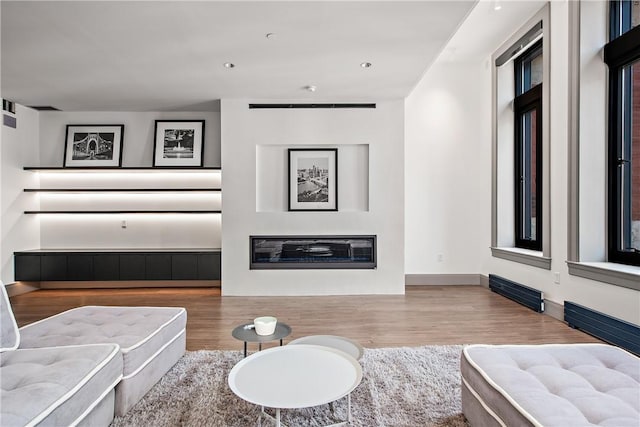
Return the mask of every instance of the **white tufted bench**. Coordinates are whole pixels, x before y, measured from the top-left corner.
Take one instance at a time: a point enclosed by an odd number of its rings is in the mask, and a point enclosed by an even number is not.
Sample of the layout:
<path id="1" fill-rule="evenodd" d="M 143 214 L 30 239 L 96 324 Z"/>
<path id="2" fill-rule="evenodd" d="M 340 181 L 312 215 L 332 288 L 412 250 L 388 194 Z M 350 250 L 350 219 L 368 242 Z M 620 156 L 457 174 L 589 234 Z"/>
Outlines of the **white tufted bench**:
<path id="1" fill-rule="evenodd" d="M 0 282 L 0 426 L 58 426 L 83 425 L 106 426 L 114 419 L 115 386 L 122 378 L 122 355 L 118 344 L 100 344 L 60 347 L 48 347 L 33 349 L 19 349 L 20 335 L 4 285 Z"/>
<path id="2" fill-rule="evenodd" d="M 554 427 L 587 426 L 640 427 L 640 358 L 613 346 L 602 344 L 566 344 L 562 345 L 513 345 L 499 346 L 477 345 L 466 347 L 463 351 L 461 362 L 463 412 L 472 426 L 539 426 Z"/>
<path id="3" fill-rule="evenodd" d="M 0 371 L 2 386 L 0 426 L 67 426 L 80 424 L 87 425 L 106 425 L 113 419 L 114 397 L 114 388 L 122 377 L 122 357 L 116 344 L 92 345 L 16 350 L 0 353 Z"/>
<path id="4" fill-rule="evenodd" d="M 113 343 L 119 345 L 123 358 L 123 376 L 115 391 L 115 415 L 122 415 L 138 402 L 157 381 L 174 365 L 185 352 L 186 344 L 186 312 L 185 308 L 165 307 L 121 307 L 85 306 L 64 312 L 20 328 L 21 348 L 29 348 L 104 343 Z"/>

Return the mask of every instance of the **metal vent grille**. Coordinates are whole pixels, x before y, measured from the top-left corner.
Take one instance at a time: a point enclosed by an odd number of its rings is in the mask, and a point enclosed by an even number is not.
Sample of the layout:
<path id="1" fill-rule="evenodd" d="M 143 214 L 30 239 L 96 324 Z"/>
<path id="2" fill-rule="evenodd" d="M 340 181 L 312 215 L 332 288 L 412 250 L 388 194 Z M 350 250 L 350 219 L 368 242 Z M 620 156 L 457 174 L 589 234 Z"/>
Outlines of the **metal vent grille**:
<path id="1" fill-rule="evenodd" d="M 515 301 L 535 311 L 540 312 L 544 312 L 544 301 L 542 292 L 538 290 L 528 287 L 498 276 L 489 274 L 489 286 L 491 290 L 497 293 Z"/>
<path id="2" fill-rule="evenodd" d="M 368 109 L 377 107 L 375 103 L 284 103 L 262 104 L 249 103 L 249 109 L 360 109 L 364 108 Z"/>

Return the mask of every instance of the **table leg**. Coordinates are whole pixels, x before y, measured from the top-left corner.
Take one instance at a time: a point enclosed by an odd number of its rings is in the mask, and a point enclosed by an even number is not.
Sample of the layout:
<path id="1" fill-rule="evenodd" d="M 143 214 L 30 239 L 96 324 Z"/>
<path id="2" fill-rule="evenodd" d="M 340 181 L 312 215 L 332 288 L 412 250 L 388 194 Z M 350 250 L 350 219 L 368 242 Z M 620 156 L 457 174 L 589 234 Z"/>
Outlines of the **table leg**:
<path id="1" fill-rule="evenodd" d="M 348 397 L 348 418 L 347 418 L 349 423 L 353 422 L 352 421 L 351 409 L 351 405 L 350 392 L 347 397 Z"/>
<path id="2" fill-rule="evenodd" d="M 262 343 L 259 343 L 259 351 L 263 350 L 262 349 Z"/>
<path id="3" fill-rule="evenodd" d="M 283 346 L 283 339 L 280 339 L 280 346 Z"/>
<path id="4" fill-rule="evenodd" d="M 246 359 L 247 355 L 247 343 L 248 342 L 244 341 L 244 356 Z"/>
<path id="5" fill-rule="evenodd" d="M 276 408 L 276 427 L 281 427 L 280 410 L 279 408 Z"/>

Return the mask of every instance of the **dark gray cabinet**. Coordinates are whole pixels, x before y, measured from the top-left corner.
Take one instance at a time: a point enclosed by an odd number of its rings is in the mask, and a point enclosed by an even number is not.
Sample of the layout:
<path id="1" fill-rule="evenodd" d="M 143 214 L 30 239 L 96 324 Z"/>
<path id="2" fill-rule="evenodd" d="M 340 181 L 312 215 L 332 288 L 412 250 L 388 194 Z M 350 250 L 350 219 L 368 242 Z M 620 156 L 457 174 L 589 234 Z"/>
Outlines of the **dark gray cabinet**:
<path id="1" fill-rule="evenodd" d="M 197 256 L 198 262 L 198 279 L 203 280 L 221 280 L 221 258 L 220 253 L 210 253 L 208 254 L 200 254 Z"/>
<path id="2" fill-rule="evenodd" d="M 166 280 L 173 279 L 171 272 L 173 254 L 145 254 L 145 268 L 146 272 L 145 277 L 146 280 Z"/>
<path id="3" fill-rule="evenodd" d="M 101 281 L 107 281 L 120 280 L 120 262 L 121 256 L 114 254 L 108 254 L 104 254 L 96 255 L 92 255 L 93 261 L 94 280 Z"/>
<path id="4" fill-rule="evenodd" d="M 14 252 L 15 280 L 20 281 L 108 281 L 157 280 L 221 280 L 221 252 L 217 250 L 185 251 L 152 251 L 120 252 L 102 251 L 98 252 L 82 251 L 55 251 L 40 250 L 38 251 Z"/>
<path id="5" fill-rule="evenodd" d="M 67 255 L 59 255 L 45 254 L 41 260 L 41 271 L 40 273 L 41 281 L 56 281 L 67 280 Z"/>
<path id="6" fill-rule="evenodd" d="M 143 254 L 120 254 L 119 259 L 120 263 L 119 267 L 120 275 L 119 280 L 146 280 L 145 255 Z"/>
<path id="7" fill-rule="evenodd" d="M 171 263 L 172 277 L 175 280 L 194 280 L 198 279 L 198 256 L 193 256 L 189 254 L 175 254 L 171 257 L 172 265 Z"/>
<path id="8" fill-rule="evenodd" d="M 93 257 L 92 255 L 76 254 L 68 254 L 67 259 L 66 280 L 73 281 L 85 281 L 94 280 L 94 268 Z"/>
<path id="9" fill-rule="evenodd" d="M 24 254 L 20 256 L 15 256 L 15 281 L 41 281 L 41 256 L 39 255 Z"/>

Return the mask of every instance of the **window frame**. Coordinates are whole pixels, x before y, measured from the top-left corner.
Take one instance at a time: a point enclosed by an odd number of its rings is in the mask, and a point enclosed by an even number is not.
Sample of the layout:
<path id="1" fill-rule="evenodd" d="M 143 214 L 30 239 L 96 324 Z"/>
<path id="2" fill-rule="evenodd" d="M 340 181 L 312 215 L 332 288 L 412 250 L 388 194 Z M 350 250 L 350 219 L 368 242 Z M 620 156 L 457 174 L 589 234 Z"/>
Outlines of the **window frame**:
<path id="1" fill-rule="evenodd" d="M 568 238 L 567 265 L 569 275 L 640 292 L 640 267 L 607 261 L 607 188 L 608 110 L 608 78 L 607 67 L 604 61 L 595 61 L 594 52 L 600 52 L 608 40 L 610 2 L 569 2 L 569 147 Z"/>
<path id="2" fill-rule="evenodd" d="M 515 97 L 513 101 L 514 119 L 514 154 L 514 177 L 515 247 L 540 251 L 542 250 L 543 234 L 543 222 L 542 213 L 543 209 L 542 172 L 543 165 L 542 146 L 543 113 L 542 102 L 542 90 L 544 81 L 523 92 L 523 87 L 530 84 L 530 69 L 528 83 L 526 77 L 525 64 L 530 62 L 533 58 L 543 54 L 541 39 L 514 61 L 515 88 Z M 523 169 L 525 161 L 531 164 L 531 159 L 527 158 L 527 150 L 524 149 L 527 142 L 522 139 L 524 129 L 522 117 L 529 112 L 536 110 L 536 177 L 535 181 L 536 191 L 535 197 L 536 231 L 535 238 L 527 239 L 523 234 L 525 216 L 531 214 L 525 211 L 524 203 L 526 191 L 522 184 L 527 174 Z"/>
<path id="3" fill-rule="evenodd" d="M 551 233 L 550 166 L 550 117 L 549 112 L 550 84 L 546 83 L 542 90 L 543 119 L 542 136 L 542 214 L 543 222 L 541 251 L 515 247 L 514 200 L 513 179 L 514 170 L 513 111 L 509 106 L 515 96 L 512 70 L 507 84 L 505 67 L 513 67 L 513 62 L 524 47 L 533 45 L 537 39 L 542 39 L 543 51 L 543 82 L 550 82 L 550 3 L 546 3 L 514 32 L 492 55 L 491 60 L 492 95 L 491 104 L 492 117 L 491 130 L 492 145 L 491 164 L 491 253 L 493 257 L 550 271 L 552 262 Z M 509 99 L 505 96 L 510 92 Z"/>
<path id="4" fill-rule="evenodd" d="M 623 68 L 640 59 L 640 26 L 629 29 L 624 25 L 620 25 L 621 17 L 620 11 L 624 3 L 612 0 L 610 10 L 610 34 L 611 40 L 604 46 L 604 61 L 608 67 L 609 83 L 608 110 L 608 117 L 609 127 L 608 131 L 607 166 L 607 257 L 609 262 L 640 266 L 640 252 L 623 250 L 621 241 L 623 228 L 624 203 L 629 203 L 630 196 L 621 200 L 620 195 L 623 191 L 631 192 L 631 185 L 625 190 L 623 181 L 626 178 L 620 176 L 620 166 L 632 159 L 625 159 L 622 153 L 631 151 L 625 148 L 625 144 L 631 144 L 631 140 L 625 141 L 624 134 L 629 131 L 622 124 L 621 116 L 625 114 L 624 104 L 624 94 L 630 93 L 632 89 L 630 84 L 627 89 L 622 87 L 625 83 L 622 79 L 622 72 Z"/>

